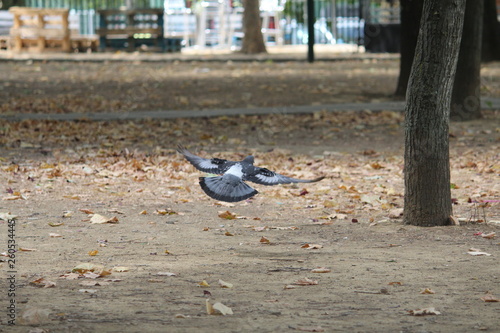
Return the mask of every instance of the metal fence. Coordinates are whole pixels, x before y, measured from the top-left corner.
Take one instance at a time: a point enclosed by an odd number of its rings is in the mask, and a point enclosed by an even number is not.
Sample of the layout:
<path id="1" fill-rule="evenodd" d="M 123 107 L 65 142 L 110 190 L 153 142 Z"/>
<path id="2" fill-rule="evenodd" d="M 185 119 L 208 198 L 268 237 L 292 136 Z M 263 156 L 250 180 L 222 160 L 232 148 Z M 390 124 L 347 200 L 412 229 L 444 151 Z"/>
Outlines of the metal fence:
<path id="1" fill-rule="evenodd" d="M 100 9 L 135 8 L 165 8 L 165 33 L 185 39 L 185 44 L 216 45 L 235 45 L 241 40 L 242 32 L 241 20 L 242 16 L 241 3 L 236 0 L 97 0 L 25 0 L 25 5 L 30 7 L 69 8 L 73 30 L 78 30 L 80 34 L 94 34 L 98 25 L 96 11 Z M 365 23 L 392 23 L 399 22 L 399 0 L 315 0 L 315 43 L 324 44 L 335 44 L 346 43 L 362 45 L 363 41 Z M 307 0 L 261 0 L 261 8 L 263 15 L 263 30 L 266 42 L 280 44 L 307 44 Z"/>

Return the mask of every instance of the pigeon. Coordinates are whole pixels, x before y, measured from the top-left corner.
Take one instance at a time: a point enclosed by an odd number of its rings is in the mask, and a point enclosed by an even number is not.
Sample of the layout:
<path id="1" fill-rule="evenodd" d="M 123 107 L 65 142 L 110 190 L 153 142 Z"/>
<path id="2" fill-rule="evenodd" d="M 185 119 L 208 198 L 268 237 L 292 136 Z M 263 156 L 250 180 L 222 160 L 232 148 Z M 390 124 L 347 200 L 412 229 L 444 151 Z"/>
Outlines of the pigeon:
<path id="1" fill-rule="evenodd" d="M 210 197 L 217 200 L 227 202 L 238 202 L 252 197 L 259 192 L 244 182 L 249 181 L 263 185 L 273 185 L 295 183 L 308 183 L 317 182 L 325 178 L 324 176 L 311 180 L 305 180 L 293 178 L 280 174 L 264 168 L 254 166 L 254 157 L 250 155 L 246 157 L 241 161 L 233 161 L 217 158 L 206 159 L 193 154 L 181 145 L 179 145 L 177 151 L 183 155 L 195 168 L 206 173 L 218 175 L 210 177 L 200 177 L 199 180 L 200 185 L 204 192 Z"/>

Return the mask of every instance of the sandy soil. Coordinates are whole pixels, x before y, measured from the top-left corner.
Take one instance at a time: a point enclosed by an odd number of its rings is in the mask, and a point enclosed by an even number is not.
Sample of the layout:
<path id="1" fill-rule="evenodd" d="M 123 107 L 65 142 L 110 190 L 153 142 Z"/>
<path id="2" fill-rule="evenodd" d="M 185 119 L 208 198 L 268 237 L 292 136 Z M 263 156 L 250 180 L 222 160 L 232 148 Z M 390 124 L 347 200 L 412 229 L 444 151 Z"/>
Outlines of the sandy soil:
<path id="1" fill-rule="evenodd" d="M 499 232 L 499 112 L 487 112 L 483 120 L 451 125 L 451 155 L 454 213 L 463 223 L 459 227 L 419 228 L 403 224 L 399 215 L 403 204 L 402 114 L 388 112 L 372 113 L 367 111 L 230 118 L 127 122 L 52 122 L 36 121 L 0 122 L 0 213 L 17 215 L 14 238 L 18 248 L 13 274 L 6 257 L 2 257 L 0 332 L 451 332 L 499 332 L 500 302 L 484 302 L 500 298 L 499 241 L 491 235 Z M 326 180 L 305 186 L 286 185 L 277 187 L 254 186 L 261 192 L 253 199 L 232 205 L 219 203 L 205 196 L 196 182 L 201 175 L 175 152 L 176 143 L 182 143 L 199 155 L 238 159 L 253 153 L 257 164 L 291 176 L 309 178 L 326 174 Z M 379 82 L 375 97 L 359 93 L 350 98 L 361 101 L 389 97 L 397 78 L 397 63 L 371 64 L 348 64 L 336 67 L 338 86 L 329 81 L 324 99 L 309 91 L 297 102 L 284 98 L 285 103 L 329 103 L 345 99 L 353 88 L 351 78 L 363 72 L 367 86 Z M 235 97 L 224 92 L 237 82 L 245 86 L 252 105 L 267 106 L 280 100 L 265 96 L 251 78 L 271 69 L 273 64 L 252 64 L 243 81 L 213 81 L 212 89 L 221 92 L 217 106 L 241 106 Z M 59 111 L 45 104 L 58 87 L 33 81 L 33 91 L 47 89 L 42 95 L 18 95 L 1 106 L 5 114 L 17 104 L 22 112 L 73 112 L 79 108 L 71 103 Z M 82 97 L 80 107 L 87 109 L 106 84 L 90 87 L 83 80 L 80 91 L 68 92 Z M 144 105 L 125 91 L 120 96 L 115 89 L 108 99 L 124 100 L 127 107 L 136 103 L 146 110 L 162 105 L 159 101 Z M 231 307 L 233 315 L 208 315 L 205 299 Z M 49 83 L 68 74 L 53 70 L 57 64 L 37 64 Z M 9 84 L 27 84 L 16 68 L 2 65 Z M 301 81 L 318 80 L 316 67 L 309 67 L 313 77 L 301 73 L 287 83 L 294 87 Z M 8 251 L 7 222 L 0 219 L 0 249 Z M 17 307 L 16 326 L 8 326 L 8 302 L 13 298 Z M 96 64 L 77 64 L 80 73 L 112 70 Z M 16 297 L 8 297 L 6 277 L 16 275 Z M 132 85 L 148 87 L 155 85 L 137 75 L 128 77 Z M 187 109 L 199 100 L 185 91 L 179 94 L 188 98 L 188 103 L 178 104 Z M 194 71 L 185 80 L 189 86 L 207 71 Z M 435 315 L 413 316 L 412 311 L 431 308 Z M 227 210 L 238 218 L 228 219 L 218 216 Z M 498 77 L 490 75 L 490 91 L 494 90 Z M 95 213 L 112 221 L 97 224 Z M 474 256 L 472 248 L 491 255 Z M 217 73 L 219 64 L 204 68 Z M 292 65 L 286 71 L 300 71 L 300 66 Z M 84 273 L 81 264 L 96 273 Z M 74 66 L 59 63 L 71 72 Z M 59 89 L 69 89 L 69 81 Z"/>

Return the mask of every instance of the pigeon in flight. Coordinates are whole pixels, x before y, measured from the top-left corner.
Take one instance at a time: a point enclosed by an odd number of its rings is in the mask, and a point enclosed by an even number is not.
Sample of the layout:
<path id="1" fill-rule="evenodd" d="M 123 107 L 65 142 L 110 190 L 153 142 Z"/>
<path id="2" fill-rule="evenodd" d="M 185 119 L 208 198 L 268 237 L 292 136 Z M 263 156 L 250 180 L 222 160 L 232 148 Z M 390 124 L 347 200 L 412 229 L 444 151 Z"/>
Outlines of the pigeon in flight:
<path id="1" fill-rule="evenodd" d="M 255 195 L 259 192 L 243 181 L 249 181 L 263 185 L 271 185 L 295 183 L 310 183 L 322 180 L 325 176 L 310 180 L 304 180 L 288 177 L 274 172 L 267 169 L 254 166 L 254 157 L 250 155 L 239 162 L 216 158 L 206 159 L 195 155 L 179 144 L 177 151 L 183 155 L 193 166 L 199 170 L 207 173 L 220 175 L 211 177 L 200 177 L 199 182 L 201 187 L 207 195 L 214 199 L 227 202 L 235 202 L 242 201 Z"/>

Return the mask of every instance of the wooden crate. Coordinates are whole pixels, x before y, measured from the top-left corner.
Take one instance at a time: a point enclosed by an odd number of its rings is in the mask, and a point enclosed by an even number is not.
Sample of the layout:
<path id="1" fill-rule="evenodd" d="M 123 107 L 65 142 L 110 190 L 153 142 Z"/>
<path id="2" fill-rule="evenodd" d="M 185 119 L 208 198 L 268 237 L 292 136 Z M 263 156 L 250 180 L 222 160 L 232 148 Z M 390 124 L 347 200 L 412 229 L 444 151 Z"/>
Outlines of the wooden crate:
<path id="1" fill-rule="evenodd" d="M 13 26 L 10 30 L 10 34 L 13 52 L 29 51 L 40 52 L 52 51 L 70 52 L 71 48 L 70 33 L 68 21 L 69 9 L 52 9 L 40 8 L 18 7 L 12 7 L 8 10 L 14 15 L 14 21 Z"/>
<path id="2" fill-rule="evenodd" d="M 126 48 L 132 52 L 142 45 L 153 46 L 165 51 L 163 21 L 164 10 L 161 7 L 156 9 L 152 9 L 98 10 L 100 20 L 98 32 L 100 43 L 99 47 L 101 51 L 105 51 L 107 47 L 114 48 Z"/>

